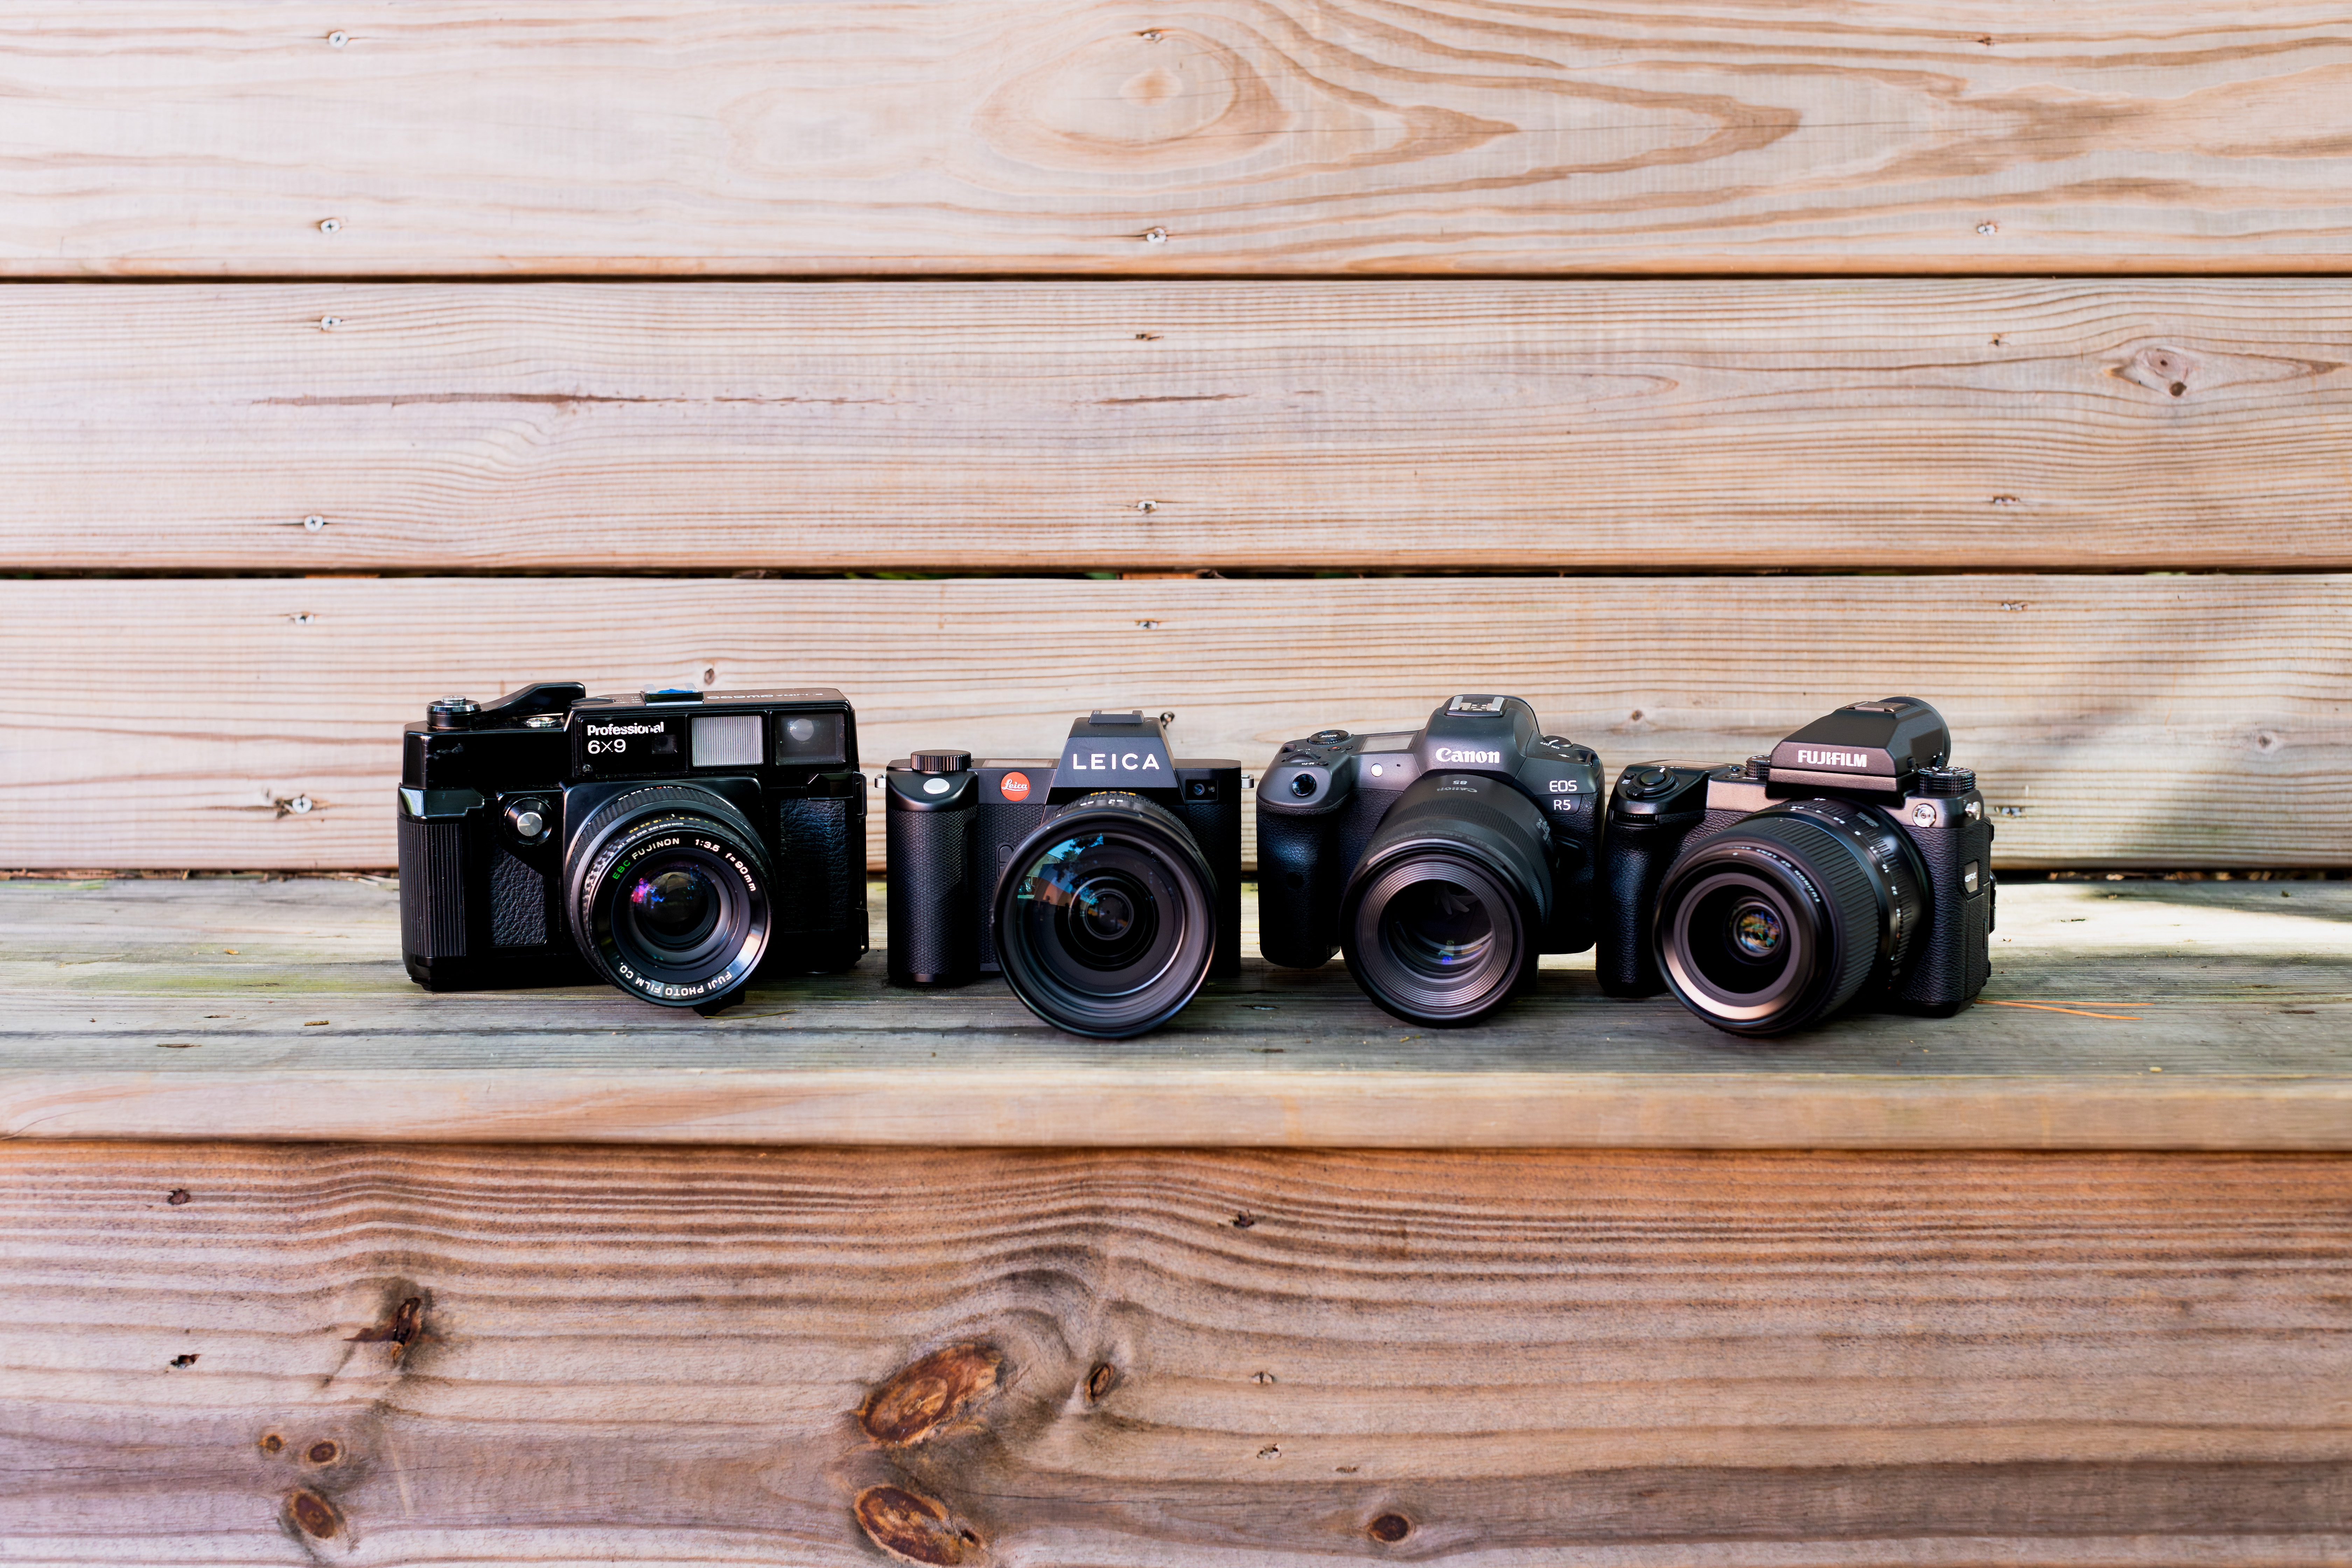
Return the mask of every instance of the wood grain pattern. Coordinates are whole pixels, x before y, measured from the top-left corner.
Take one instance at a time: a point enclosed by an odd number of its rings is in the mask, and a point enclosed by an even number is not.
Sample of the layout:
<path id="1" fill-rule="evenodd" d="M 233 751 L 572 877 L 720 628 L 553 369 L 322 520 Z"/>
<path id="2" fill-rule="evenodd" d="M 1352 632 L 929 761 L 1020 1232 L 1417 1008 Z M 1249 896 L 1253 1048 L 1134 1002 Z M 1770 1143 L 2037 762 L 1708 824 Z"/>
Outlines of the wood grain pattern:
<path id="1" fill-rule="evenodd" d="M 999 983 L 920 994 L 887 988 L 879 952 L 841 977 L 764 981 L 747 1003 L 713 1019 L 647 1006 L 604 986 L 428 995 L 401 972 L 395 894 L 358 881 L 0 882 L 0 1137 L 1039 1146 L 1939 1148 L 2352 1151 L 2352 1075 L 2342 1048 L 2352 1017 L 2352 883 L 2043 883 L 2004 888 L 1988 999 L 1952 1020 L 1855 1016 L 1760 1047 L 1730 1041 L 1666 998 L 1622 1004 L 1598 995 L 1590 955 L 1549 959 L 1534 990 L 1473 1030 L 1417 1031 L 1374 1009 L 1337 963 L 1308 973 L 1267 969 L 1247 929 L 1242 977 L 1209 985 L 1168 1027 L 1136 1041 L 1087 1041 L 1045 1027 Z M 979 1370 L 937 1380 L 942 1411 Z"/>
<path id="2" fill-rule="evenodd" d="M 2321 1563 L 2350 1554 L 2352 1162 L 2286 1157 L 757 1152 L 23 1144 L 0 1145 L 0 1360 L 10 1392 L 0 1528 L 23 1560 L 131 1563 L 590 1562 L 871 1564 L 851 1500 L 887 1487 L 971 1532 L 936 1563 L 1129 1564 L 1441 1559 L 1478 1564 Z M 858 1407 L 921 1356 L 961 1343 L 1000 1354 L 1006 1381 L 919 1446 L 877 1443 L 857 1426 Z M 362 1340 L 413 1299 L 425 1331 L 403 1353 Z"/>
<path id="3" fill-rule="evenodd" d="M 2329 283 L 2143 282 L 893 284 L 34 287 L 0 291 L 0 489 L 14 499 L 0 564 L 34 571 L 979 570 L 1418 567 L 1606 570 L 2310 567 L 2352 565 L 2352 519 L 2339 455 L 2352 441 L 2352 305 Z"/>
<path id="4" fill-rule="evenodd" d="M 740 689 L 779 679 L 837 685 L 855 701 L 868 769 L 919 745 L 952 745 L 1003 758 L 1052 753 L 1074 715 L 1099 706 L 1174 710 L 1179 750 L 1263 766 L 1279 742 L 1331 724 L 1360 731 L 1414 728 L 1452 691 L 1511 690 L 1529 700 L 1552 730 L 1593 745 L 1610 768 L 1661 756 L 1742 759 L 1837 704 L 1901 691 L 1938 703 L 1998 813 L 2001 865 L 2318 866 L 2352 863 L 2352 578 L 2335 576 L 2011 576 L 1121 582 L 982 580 L 913 583 L 612 579 L 69 581 L 0 583 L 0 663 L 14 682 L 0 739 L 0 866 L 389 867 L 400 726 L 446 691 L 486 697 L 537 679 L 581 679 L 594 691 L 676 685 Z"/>
<path id="5" fill-rule="evenodd" d="M 8 158 L 0 174 L 0 266 L 19 276 L 326 276 L 514 273 L 1940 271 L 2341 270 L 2352 244 L 2343 106 L 2352 59 L 2340 5 L 2290 0 L 2245 17 L 2179 0 L 2056 5 L 2006 0 L 1952 10 L 1907 2 L 1538 7 L 1480 0 L 1401 6 L 1376 0 L 1198 0 L 1177 10 L 1124 0 L 647 6 L 592 0 L 527 16 L 473 0 L 352 0 L 330 15 L 256 3 L 161 6 L 145 0 L 39 0 L 0 18 Z"/>

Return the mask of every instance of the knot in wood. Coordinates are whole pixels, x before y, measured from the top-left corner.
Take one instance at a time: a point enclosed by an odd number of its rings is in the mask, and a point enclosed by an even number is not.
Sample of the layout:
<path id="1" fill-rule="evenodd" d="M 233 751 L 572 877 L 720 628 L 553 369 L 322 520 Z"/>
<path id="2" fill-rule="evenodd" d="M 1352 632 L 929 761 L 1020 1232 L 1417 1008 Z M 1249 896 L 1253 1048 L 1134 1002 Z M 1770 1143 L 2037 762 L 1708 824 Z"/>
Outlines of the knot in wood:
<path id="1" fill-rule="evenodd" d="M 992 1346 L 966 1343 L 947 1347 L 917 1360 L 874 1390 L 859 1411 L 860 1426 L 874 1441 L 891 1447 L 909 1447 L 928 1439 L 998 1386 L 1003 1357 Z"/>
<path id="2" fill-rule="evenodd" d="M 1115 1367 L 1108 1362 L 1097 1363 L 1090 1372 L 1086 1384 L 1086 1397 L 1089 1404 L 1097 1403 L 1108 1394 L 1116 1384 L 1118 1376 Z"/>
<path id="3" fill-rule="evenodd" d="M 305 1457 L 311 1464 L 323 1465 L 333 1463 L 340 1456 L 341 1452 L 338 1444 L 331 1439 L 322 1439 L 312 1444 L 306 1451 Z"/>
<path id="4" fill-rule="evenodd" d="M 1412 1522 L 1402 1514 L 1393 1511 L 1382 1513 L 1370 1521 L 1366 1530 L 1373 1539 L 1387 1544 L 1395 1544 L 1403 1541 L 1412 1533 Z"/>
<path id="5" fill-rule="evenodd" d="M 315 1493 L 306 1489 L 298 1489 L 289 1495 L 287 1505 L 289 1514 L 295 1525 L 306 1534 L 321 1539 L 331 1539 L 342 1530 L 342 1521 L 332 1504 Z"/>
<path id="6" fill-rule="evenodd" d="M 951 1516 L 945 1505 L 897 1486 L 886 1485 L 868 1488 L 856 1499 L 852 1510 L 860 1527 L 875 1545 L 895 1560 L 936 1568 L 982 1563 L 986 1556 L 985 1542 L 971 1526 Z"/>

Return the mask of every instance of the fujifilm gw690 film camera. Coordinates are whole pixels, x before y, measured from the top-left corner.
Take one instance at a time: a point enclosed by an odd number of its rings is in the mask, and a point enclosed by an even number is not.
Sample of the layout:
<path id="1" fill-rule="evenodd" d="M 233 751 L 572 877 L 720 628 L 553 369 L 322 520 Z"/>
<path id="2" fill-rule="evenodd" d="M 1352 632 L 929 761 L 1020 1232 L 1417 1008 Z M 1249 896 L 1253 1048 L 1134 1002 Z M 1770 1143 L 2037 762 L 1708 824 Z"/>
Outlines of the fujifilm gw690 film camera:
<path id="1" fill-rule="evenodd" d="M 1209 980 L 1239 973 L 1241 776 L 1237 761 L 1174 758 L 1165 741 L 1165 718 L 1100 710 L 1075 723 L 1059 759 L 979 762 L 961 751 L 919 751 L 887 769 L 887 966 L 894 984 L 953 984 L 1000 973 L 1024 1004 L 1046 1022 L 1074 1033 L 1105 1038 L 1130 1037 L 1165 1023 Z"/>
<path id="2" fill-rule="evenodd" d="M 864 868 L 865 778 L 857 770 L 854 712 L 837 690 L 818 689 L 721 694 L 674 689 L 590 699 L 578 683 L 540 683 L 483 708 L 462 698 L 442 699 L 405 730 L 398 831 L 403 942 L 408 973 L 432 990 L 578 983 L 594 975 L 649 1002 L 712 1013 L 734 999 L 756 972 L 819 973 L 849 968 L 867 949 Z"/>
<path id="3" fill-rule="evenodd" d="M 1411 1021 L 1437 1025 L 1472 1022 L 1515 994 L 1534 975 L 1539 954 L 1591 948 L 1601 782 L 1598 759 L 1590 749 L 1542 733 L 1533 709 L 1518 698 L 1462 694 L 1439 707 L 1420 732 L 1356 736 L 1331 729 L 1285 744 L 1256 792 L 1262 952 L 1273 964 L 1317 968 L 1339 950 L 1362 989 L 1381 1006 Z"/>
<path id="4" fill-rule="evenodd" d="M 1950 735 L 1935 708 L 1911 698 L 1846 706 L 1789 735 L 1767 757 L 1711 768 L 1657 763 L 1626 768 L 1616 784 L 1604 835 L 1608 894 L 1597 962 L 1601 988 L 1611 994 L 1637 997 L 1669 988 L 1706 1021 L 1734 1034 L 1766 1037 L 1804 1027 L 1848 1007 L 1948 1016 L 1966 1006 L 1986 983 L 1995 892 L 1990 856 L 1993 834 L 1971 771 L 1948 766 Z"/>

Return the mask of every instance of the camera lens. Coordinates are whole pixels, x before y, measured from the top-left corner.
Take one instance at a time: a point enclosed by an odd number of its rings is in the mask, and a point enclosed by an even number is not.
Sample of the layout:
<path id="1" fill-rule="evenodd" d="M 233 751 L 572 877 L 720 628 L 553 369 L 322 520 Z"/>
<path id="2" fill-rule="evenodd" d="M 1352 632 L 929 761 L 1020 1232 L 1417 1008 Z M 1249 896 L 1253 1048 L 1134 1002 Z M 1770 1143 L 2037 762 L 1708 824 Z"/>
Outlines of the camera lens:
<path id="1" fill-rule="evenodd" d="M 1441 1025 L 1472 1022 L 1516 993 L 1533 974 L 1551 899 L 1549 830 L 1538 808 L 1510 784 L 1480 776 L 1429 773 L 1409 785 L 1370 838 L 1340 901 L 1341 946 L 1349 968 L 1370 997 L 1388 1011 L 1414 1022 Z"/>
<path id="2" fill-rule="evenodd" d="M 1047 820 L 1013 851 L 997 888 L 994 908 L 996 944 L 1005 978 L 1021 1000 L 1046 1022 L 1074 1033 L 1114 1039 L 1140 1034 L 1168 1020 L 1194 994 L 1205 975 L 1214 946 L 1214 878 L 1190 833 L 1171 812 L 1139 796 L 1109 793 L 1083 797 Z"/>
<path id="3" fill-rule="evenodd" d="M 1876 973 L 1882 982 L 1901 969 L 1922 914 L 1924 878 L 1906 838 L 1872 808 L 1835 801 L 1803 801 L 1754 814 L 1697 847 L 1675 868 L 1661 889 L 1656 914 L 1656 948 L 1670 986 L 1687 1005 L 1721 1029 L 1747 1035 L 1772 1035 L 1805 1026 L 1849 1005 Z"/>
<path id="4" fill-rule="evenodd" d="M 565 867 L 576 942 L 595 970 L 623 990 L 664 1005 L 687 1006 L 715 1002 L 743 984 L 764 956 L 772 923 L 768 860 L 757 834 L 737 806 L 714 792 L 688 785 L 662 785 L 630 791 L 589 814 Z"/>

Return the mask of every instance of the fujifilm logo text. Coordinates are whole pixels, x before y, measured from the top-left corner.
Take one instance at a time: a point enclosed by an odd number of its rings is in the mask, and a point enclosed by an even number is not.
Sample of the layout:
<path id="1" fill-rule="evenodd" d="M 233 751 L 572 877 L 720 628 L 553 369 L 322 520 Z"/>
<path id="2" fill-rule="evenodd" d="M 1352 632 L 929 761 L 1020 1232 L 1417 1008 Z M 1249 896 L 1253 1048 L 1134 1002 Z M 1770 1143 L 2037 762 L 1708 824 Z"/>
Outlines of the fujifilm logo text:
<path id="1" fill-rule="evenodd" d="M 1499 764 L 1503 758 L 1500 751 L 1471 750 L 1440 747 L 1433 752 L 1434 761 L 1442 764 Z"/>
<path id="2" fill-rule="evenodd" d="M 1836 767 L 1868 768 L 1869 758 L 1864 753 L 1837 751 L 1811 751 L 1800 749 L 1797 753 L 1801 764 Z"/>

